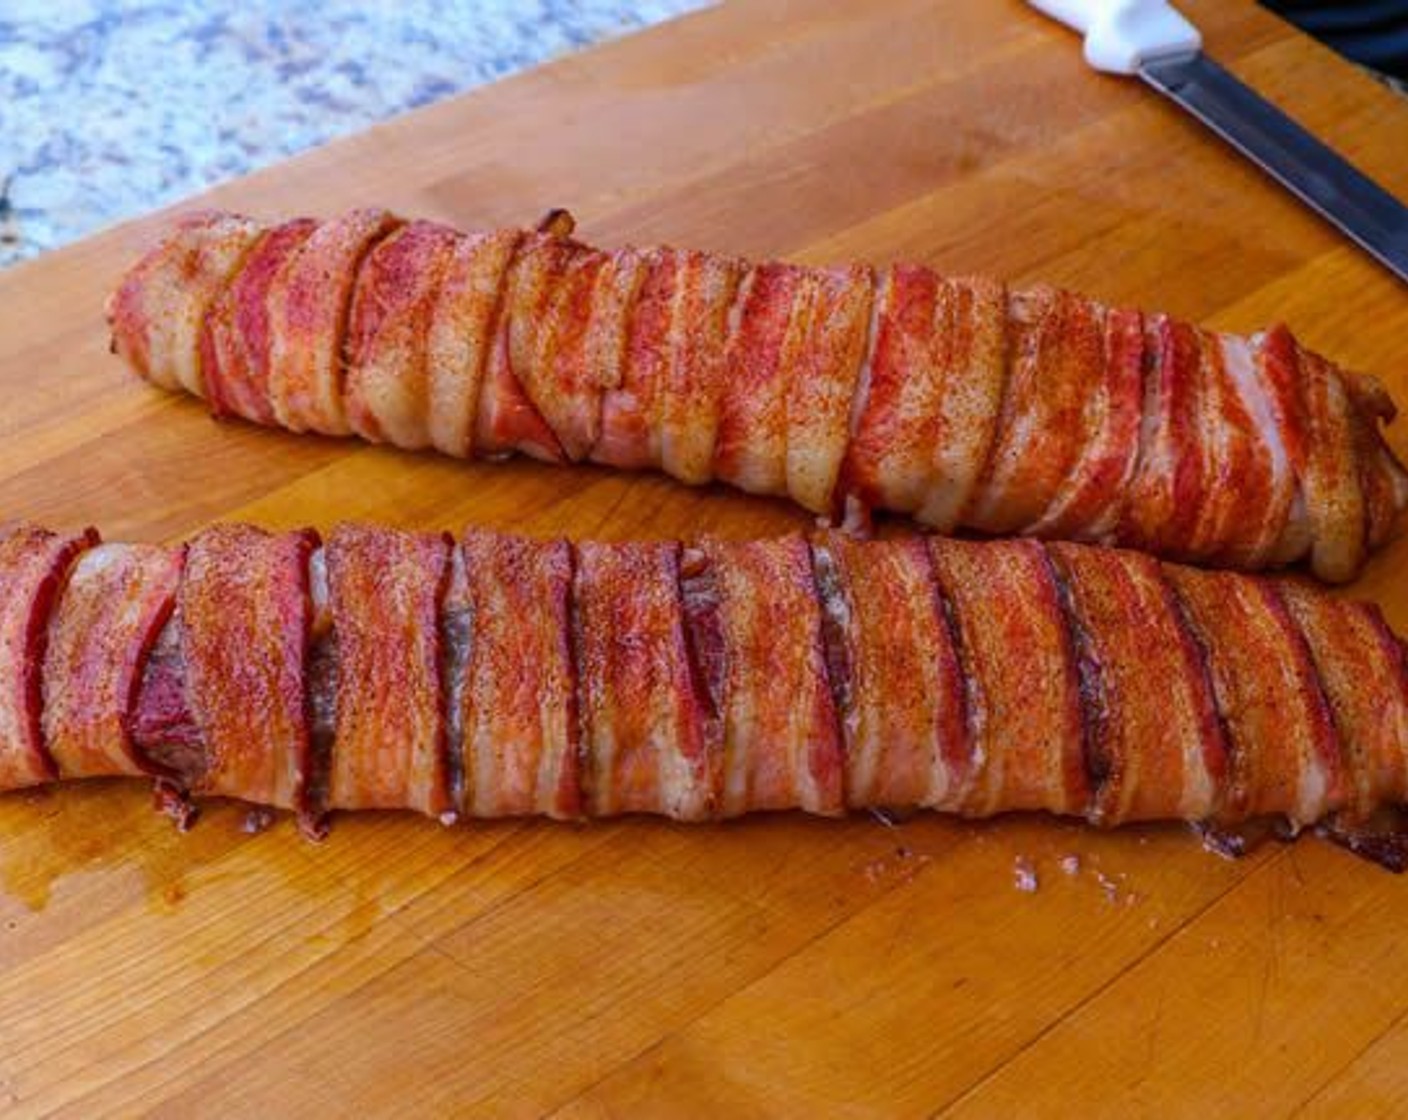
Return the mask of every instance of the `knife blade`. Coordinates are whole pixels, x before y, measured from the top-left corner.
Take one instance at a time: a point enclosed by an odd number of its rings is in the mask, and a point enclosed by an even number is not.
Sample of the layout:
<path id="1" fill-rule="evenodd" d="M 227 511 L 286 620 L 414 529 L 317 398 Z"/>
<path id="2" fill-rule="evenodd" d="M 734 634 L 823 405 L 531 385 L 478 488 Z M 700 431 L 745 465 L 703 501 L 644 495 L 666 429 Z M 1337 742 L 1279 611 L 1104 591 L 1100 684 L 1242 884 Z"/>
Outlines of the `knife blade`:
<path id="1" fill-rule="evenodd" d="M 1204 54 L 1198 30 L 1163 0 L 1029 0 L 1032 6 L 1085 34 L 1085 59 L 1098 70 L 1137 76 L 1179 105 L 1244 154 L 1403 280 L 1408 282 L 1408 207 L 1320 140 Z"/>

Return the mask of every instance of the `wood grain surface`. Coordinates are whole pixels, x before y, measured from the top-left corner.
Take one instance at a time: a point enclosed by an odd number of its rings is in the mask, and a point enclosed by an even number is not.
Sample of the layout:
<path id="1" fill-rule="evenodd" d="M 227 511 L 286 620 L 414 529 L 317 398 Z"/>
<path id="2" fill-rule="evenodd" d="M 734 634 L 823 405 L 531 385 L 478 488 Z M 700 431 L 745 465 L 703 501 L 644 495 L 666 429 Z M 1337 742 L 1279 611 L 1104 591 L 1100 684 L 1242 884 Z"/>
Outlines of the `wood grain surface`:
<path id="1" fill-rule="evenodd" d="M 245 836 L 237 807 L 215 805 L 186 837 L 155 816 L 140 784 L 96 784 L 0 799 L 0 1113 L 17 1116 L 662 1115 L 1035 1115 L 1039 1114 L 1388 1115 L 1408 1110 L 1408 883 L 1310 837 L 1231 863 L 1206 854 L 1180 827 L 1099 832 L 1037 817 L 975 824 L 919 817 L 900 824 L 773 817 L 700 828 L 637 819 L 582 828 L 520 821 L 448 830 L 399 814 L 344 818 L 321 847 L 302 841 L 289 823 Z M 1140 84 L 1093 75 L 1072 38 L 1013 0 L 757 0 L 704 12 L 392 122 L 214 191 L 203 200 L 269 217 L 378 203 L 466 227 L 529 222 L 554 204 L 573 208 L 589 241 L 659 241 L 813 262 L 905 259 L 1058 284 L 1243 330 L 1283 318 L 1315 348 L 1380 376 L 1408 404 L 1408 290 Z M 345 517 L 453 528 L 469 521 L 542 534 L 608 537 L 764 533 L 804 525 L 806 517 L 778 503 L 584 467 L 482 466 L 208 421 L 199 403 L 150 391 L 107 356 L 101 304 L 120 271 L 164 219 L 156 214 L 0 275 L 0 513 L 66 526 L 97 523 L 110 539 L 170 540 L 222 517 L 327 527 Z M 1408 104 L 1250 4 L 1186 0 L 1214 55 L 1401 194 L 1408 197 Z M 1399 631 L 1408 631 L 1408 541 L 1399 538 L 1351 591 L 1378 599 Z M 1014 889 L 1017 860 L 1035 867 L 1038 891 Z M 1408 455 L 1408 422 L 1391 439 Z"/>

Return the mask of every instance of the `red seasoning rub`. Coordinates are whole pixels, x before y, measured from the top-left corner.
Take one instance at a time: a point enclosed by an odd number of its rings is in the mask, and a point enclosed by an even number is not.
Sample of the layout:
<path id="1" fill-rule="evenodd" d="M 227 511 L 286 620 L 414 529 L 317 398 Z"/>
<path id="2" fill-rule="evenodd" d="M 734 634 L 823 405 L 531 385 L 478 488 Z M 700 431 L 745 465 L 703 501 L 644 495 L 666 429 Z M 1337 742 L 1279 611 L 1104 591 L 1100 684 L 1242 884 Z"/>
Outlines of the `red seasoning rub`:
<path id="1" fill-rule="evenodd" d="M 1021 289 L 992 279 L 951 277 L 921 265 L 814 267 L 669 248 L 598 250 L 572 239 L 572 219 L 558 210 L 536 230 L 469 235 L 364 209 L 317 224 L 261 228 L 245 219 L 204 217 L 182 223 L 126 277 L 109 307 L 115 347 L 134 370 L 156 384 L 209 397 L 212 409 L 278 425 L 489 458 L 517 453 L 556 463 L 586 460 L 627 469 L 659 469 L 690 485 L 722 480 L 750 492 L 787 497 L 824 518 L 862 524 L 873 511 L 896 511 L 943 532 L 961 529 L 1137 547 L 1166 558 L 1255 570 L 1303 561 L 1323 580 L 1350 580 L 1408 504 L 1408 476 L 1381 437 L 1395 406 L 1375 379 L 1342 369 L 1301 346 L 1282 325 L 1242 338 L 1044 286 Z"/>
<path id="2" fill-rule="evenodd" d="M 505 264 L 494 331 L 489 343 L 485 376 L 478 404 L 475 441 L 481 455 L 497 455 L 517 452 L 548 461 L 559 461 L 565 457 L 557 436 L 535 404 L 528 387 L 547 371 L 537 369 L 533 359 L 539 349 L 535 344 L 554 295 L 550 278 L 564 276 L 574 248 L 572 243 L 543 232 L 525 237 Z"/>
<path id="3" fill-rule="evenodd" d="M 199 211 L 179 217 L 171 236 L 151 251 L 127 273 L 107 304 L 107 315 L 113 327 L 113 349 L 141 375 L 160 387 L 205 396 L 207 391 L 202 365 L 201 342 L 208 314 L 239 275 L 251 248 L 258 242 L 265 230 L 249 218 L 212 211 Z"/>
<path id="4" fill-rule="evenodd" d="M 1408 672 L 1404 646 L 1389 629 L 1379 609 L 1373 604 L 1329 598 L 1289 582 L 1279 589 L 1296 628 L 1303 634 L 1328 703 L 1344 755 L 1342 764 L 1351 782 L 1343 791 L 1347 815 L 1359 821 L 1367 820 L 1381 802 L 1408 803 L 1408 759 L 1403 746 L 1408 740 Z"/>
<path id="5" fill-rule="evenodd" d="M 712 468 L 717 477 L 752 493 L 779 493 L 785 490 L 787 467 L 787 402 L 789 373 L 795 369 L 810 328 L 817 277 L 813 270 L 787 264 L 768 263 L 753 267 L 740 287 L 736 326 L 729 337 L 727 355 L 728 376 L 721 404 Z"/>
<path id="6" fill-rule="evenodd" d="M 1215 574 L 1181 567 L 1168 574 L 1187 621 L 1206 654 L 1215 699 L 1228 736 L 1229 771 L 1217 817 L 1232 822 L 1269 814 L 1281 814 L 1297 827 L 1318 821 L 1345 800 L 1338 734 L 1304 635 L 1297 627 L 1279 590 L 1273 584 L 1234 574 Z"/>
<path id="7" fill-rule="evenodd" d="M 430 324 L 445 269 L 459 237 L 453 230 L 428 222 L 411 222 L 375 245 L 363 262 L 350 308 L 344 351 L 347 367 L 345 391 L 348 422 L 353 432 L 369 440 L 413 448 L 429 447 L 430 349 Z"/>
<path id="8" fill-rule="evenodd" d="M 1226 777 L 1228 748 L 1199 643 L 1184 621 L 1183 613 L 1157 562 L 1139 553 L 1057 544 L 1048 548 L 1070 621 L 1085 713 L 1085 761 L 1092 785 L 1092 816 L 1106 824 L 1174 818 L 1197 820 L 1211 817 L 1218 808 L 1216 793 Z M 1155 690 L 1160 702 L 1149 703 Z"/>

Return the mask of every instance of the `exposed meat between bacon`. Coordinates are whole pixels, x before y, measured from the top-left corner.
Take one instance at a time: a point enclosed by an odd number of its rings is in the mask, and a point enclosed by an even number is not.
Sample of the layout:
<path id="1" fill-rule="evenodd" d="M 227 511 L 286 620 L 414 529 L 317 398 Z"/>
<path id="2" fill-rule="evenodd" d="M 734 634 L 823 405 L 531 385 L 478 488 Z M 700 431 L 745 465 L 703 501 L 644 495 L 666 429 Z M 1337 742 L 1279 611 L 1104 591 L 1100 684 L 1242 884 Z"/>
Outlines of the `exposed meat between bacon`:
<path id="1" fill-rule="evenodd" d="M 214 411 L 299 430 L 347 434 L 461 456 L 529 455 L 552 463 L 587 460 L 627 469 L 659 469 L 691 485 L 718 479 L 754 493 L 786 496 L 824 517 L 863 521 L 871 509 L 899 511 L 943 532 L 958 528 L 1137 547 L 1170 559 L 1256 570 L 1305 560 L 1321 579 L 1350 580 L 1408 503 L 1408 477 L 1381 435 L 1395 408 L 1374 379 L 1343 370 L 1301 346 L 1282 325 L 1244 339 L 1045 287 L 1018 290 L 995 280 L 946 277 L 924 266 L 819 268 L 665 248 L 599 251 L 572 239 L 572 219 L 560 211 L 536 231 L 469 234 L 364 209 L 319 223 L 295 222 L 264 229 L 244 218 L 204 214 L 184 221 L 125 277 L 108 308 L 116 352 L 153 384 L 207 396 Z"/>
<path id="2" fill-rule="evenodd" d="M 824 815 L 868 807 L 927 808 L 973 816 L 1037 809 L 1108 824 L 1177 818 L 1225 829 L 1274 820 L 1297 828 L 1324 821 L 1357 849 L 1380 855 L 1404 850 L 1396 815 L 1408 798 L 1408 674 L 1404 647 L 1376 609 L 1283 582 L 1163 564 L 1141 554 L 1070 544 L 902 539 L 861 543 L 843 536 L 693 544 L 536 542 L 473 529 L 455 546 L 442 535 L 343 525 L 320 547 L 311 532 L 269 534 L 247 526 L 216 526 L 179 549 L 107 544 L 18 526 L 0 540 L 0 780 L 7 789 L 87 774 L 146 773 L 186 791 L 297 809 L 307 821 L 330 809 L 405 808 L 442 818 L 539 814 L 570 819 L 641 812 L 697 821 L 793 807 Z"/>

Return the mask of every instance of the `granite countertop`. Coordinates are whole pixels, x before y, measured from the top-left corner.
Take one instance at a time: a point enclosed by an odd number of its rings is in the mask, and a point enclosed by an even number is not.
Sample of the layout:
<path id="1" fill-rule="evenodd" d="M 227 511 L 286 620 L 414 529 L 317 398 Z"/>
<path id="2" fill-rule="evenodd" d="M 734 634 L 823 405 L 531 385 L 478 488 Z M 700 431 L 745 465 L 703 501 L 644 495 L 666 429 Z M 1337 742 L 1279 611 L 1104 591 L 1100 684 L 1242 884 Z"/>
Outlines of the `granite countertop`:
<path id="1" fill-rule="evenodd" d="M 307 7 L 280 0 L 159 0 L 123 3 L 118 0 L 8 0 L 0 9 L 0 267 L 28 258 L 125 217 L 146 211 L 405 110 L 437 100 L 588 44 L 704 6 L 705 0 L 481 0 L 459 4 L 434 0 L 323 0 Z"/>

